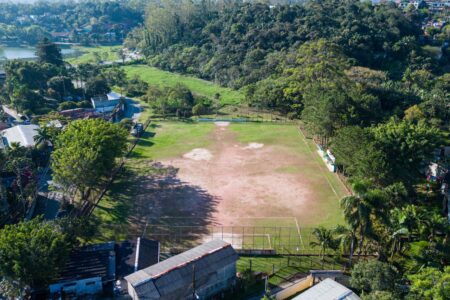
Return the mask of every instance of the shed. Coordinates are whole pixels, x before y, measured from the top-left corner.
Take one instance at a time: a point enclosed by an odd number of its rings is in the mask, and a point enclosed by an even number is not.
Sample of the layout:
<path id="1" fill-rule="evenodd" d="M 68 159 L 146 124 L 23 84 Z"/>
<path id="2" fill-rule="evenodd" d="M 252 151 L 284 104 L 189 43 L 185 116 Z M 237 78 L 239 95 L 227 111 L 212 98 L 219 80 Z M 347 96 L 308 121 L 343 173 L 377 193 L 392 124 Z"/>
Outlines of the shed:
<path id="1" fill-rule="evenodd" d="M 91 98 L 91 101 L 92 105 L 96 112 L 101 113 L 109 113 L 115 110 L 121 103 L 121 95 L 120 95 L 116 93 L 112 92 L 105 95 L 97 96 Z M 123 104 L 119 107 L 123 110 Z"/>
<path id="2" fill-rule="evenodd" d="M 128 285 L 128 292 L 132 299 L 193 299 L 195 295 L 203 299 L 213 296 L 229 288 L 234 285 L 236 277 L 236 262 L 239 257 L 231 245 L 221 240 L 213 240 L 154 265 L 125 277 Z"/>
<path id="3" fill-rule="evenodd" d="M 304 292 L 297 296 L 292 299 L 294 300 L 360 300 L 359 296 L 352 291 L 346 287 L 335 281 L 328 278 L 313 286 Z"/>
<path id="4" fill-rule="evenodd" d="M 115 280 L 116 273 L 115 254 L 114 250 L 115 242 L 108 242 L 106 243 L 91 245 L 79 248 L 71 253 L 68 260 L 59 277 L 55 282 L 49 286 L 51 294 L 60 293 L 72 294 L 78 296 L 86 294 L 92 294 L 101 293 L 103 289 L 103 285 L 107 283 Z"/>

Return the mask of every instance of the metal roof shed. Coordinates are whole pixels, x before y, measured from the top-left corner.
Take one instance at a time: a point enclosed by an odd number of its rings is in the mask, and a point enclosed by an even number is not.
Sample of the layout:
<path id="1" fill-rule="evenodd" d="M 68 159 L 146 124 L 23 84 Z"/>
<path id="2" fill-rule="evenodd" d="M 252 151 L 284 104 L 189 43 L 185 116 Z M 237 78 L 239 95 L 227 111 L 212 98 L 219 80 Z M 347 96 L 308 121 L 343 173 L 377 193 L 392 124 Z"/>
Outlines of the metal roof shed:
<path id="1" fill-rule="evenodd" d="M 328 278 L 313 286 L 304 292 L 297 296 L 291 300 L 360 300 L 360 298 L 352 291 L 346 287 L 335 281 Z"/>
<path id="2" fill-rule="evenodd" d="M 154 265 L 125 277 L 128 283 L 128 293 L 134 299 L 192 299 L 194 292 L 203 299 L 216 294 L 231 286 L 235 282 L 236 270 L 236 263 L 238 256 L 230 244 L 220 240 L 215 240 L 199 246 Z"/>

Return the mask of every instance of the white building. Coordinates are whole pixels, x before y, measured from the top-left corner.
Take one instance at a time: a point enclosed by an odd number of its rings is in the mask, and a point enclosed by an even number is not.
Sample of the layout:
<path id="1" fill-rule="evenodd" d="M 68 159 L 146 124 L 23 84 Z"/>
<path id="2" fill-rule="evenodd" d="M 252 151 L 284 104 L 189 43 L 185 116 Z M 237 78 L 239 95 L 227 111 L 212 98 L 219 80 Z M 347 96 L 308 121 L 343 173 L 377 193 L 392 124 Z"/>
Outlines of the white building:
<path id="1" fill-rule="evenodd" d="M 101 113 L 109 113 L 115 110 L 117 106 L 122 105 L 120 100 L 122 96 L 119 94 L 112 92 L 105 95 L 92 97 L 91 100 L 92 105 L 96 112 Z M 122 111 L 125 107 L 121 107 Z"/>
<path id="2" fill-rule="evenodd" d="M 0 148 L 4 148 L 11 145 L 13 143 L 18 143 L 22 146 L 27 147 L 35 147 L 35 142 L 34 138 L 38 135 L 37 129 L 38 130 L 40 126 L 31 124 L 32 125 L 18 125 L 11 128 L 6 129 L 2 131 L 2 140 L 0 144 Z"/>

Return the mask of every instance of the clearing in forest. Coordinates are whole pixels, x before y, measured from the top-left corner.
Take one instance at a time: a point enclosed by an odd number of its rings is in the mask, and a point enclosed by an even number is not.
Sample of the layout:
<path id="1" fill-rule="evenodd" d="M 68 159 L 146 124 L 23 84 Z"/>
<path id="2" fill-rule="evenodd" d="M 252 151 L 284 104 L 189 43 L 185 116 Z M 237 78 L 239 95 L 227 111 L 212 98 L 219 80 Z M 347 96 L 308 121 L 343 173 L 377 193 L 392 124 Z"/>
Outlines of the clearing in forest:
<path id="1" fill-rule="evenodd" d="M 222 122 L 212 123 L 161 122 L 151 125 L 126 163 L 126 170 L 96 210 L 96 215 L 102 219 L 104 238 L 120 235 L 167 234 L 166 227 L 177 227 L 179 231 L 195 231 L 195 239 L 201 239 L 202 235 L 223 238 L 223 227 L 236 231 L 230 238 L 245 244 L 245 235 L 252 235 L 253 243 L 270 245 L 275 242 L 268 231 L 255 232 L 254 227 L 293 227 L 297 238 L 301 231 L 319 225 L 331 227 L 343 222 L 338 200 L 345 195 L 345 191 L 335 175 L 326 169 L 309 140 L 305 140 L 296 126 L 256 123 L 242 124 Z M 222 232 L 211 232 L 212 227 L 222 228 Z M 183 233 L 176 238 L 182 239 Z M 244 230 L 253 230 L 250 234 Z"/>

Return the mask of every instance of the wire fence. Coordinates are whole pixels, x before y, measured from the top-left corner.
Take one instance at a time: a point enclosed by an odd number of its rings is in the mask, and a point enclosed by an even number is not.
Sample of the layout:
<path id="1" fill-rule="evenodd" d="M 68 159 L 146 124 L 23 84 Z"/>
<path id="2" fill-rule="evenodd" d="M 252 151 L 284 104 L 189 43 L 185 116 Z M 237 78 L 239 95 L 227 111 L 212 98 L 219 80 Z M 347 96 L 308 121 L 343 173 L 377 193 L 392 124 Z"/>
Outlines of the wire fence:
<path id="1" fill-rule="evenodd" d="M 315 237 L 312 233 L 313 228 L 285 227 L 245 226 L 175 226 L 147 225 L 142 234 L 142 237 L 159 241 L 161 245 L 161 252 L 172 253 L 179 253 L 187 250 L 195 246 L 209 241 L 218 239 L 228 242 L 241 254 L 270 255 L 278 254 L 287 255 L 321 255 L 321 248 L 312 246 L 317 241 Z"/>

